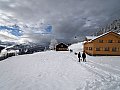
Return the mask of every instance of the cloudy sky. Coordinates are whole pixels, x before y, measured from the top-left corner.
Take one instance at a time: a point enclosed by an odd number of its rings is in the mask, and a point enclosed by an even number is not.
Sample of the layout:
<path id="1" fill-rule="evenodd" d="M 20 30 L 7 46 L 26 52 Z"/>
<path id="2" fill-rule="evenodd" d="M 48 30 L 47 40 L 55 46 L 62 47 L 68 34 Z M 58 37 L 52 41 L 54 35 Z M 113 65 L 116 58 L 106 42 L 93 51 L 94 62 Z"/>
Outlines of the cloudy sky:
<path id="1" fill-rule="evenodd" d="M 76 36 L 88 35 L 91 34 L 100 27 L 109 24 L 112 20 L 117 19 L 118 19 L 120 15 L 120 0 L 0 0 L 0 24 L 3 25 L 15 24 L 15 23 L 19 25 L 27 25 L 33 27 L 40 27 L 48 24 L 52 26 L 52 33 L 56 38 L 63 39 L 72 39 Z M 47 38 L 48 36 L 33 33 L 33 30 L 27 29 L 23 29 L 24 35 L 25 35 L 36 41 L 40 39 L 38 38 Z M 41 24 L 45 23 L 44 24 L 44 25 Z"/>

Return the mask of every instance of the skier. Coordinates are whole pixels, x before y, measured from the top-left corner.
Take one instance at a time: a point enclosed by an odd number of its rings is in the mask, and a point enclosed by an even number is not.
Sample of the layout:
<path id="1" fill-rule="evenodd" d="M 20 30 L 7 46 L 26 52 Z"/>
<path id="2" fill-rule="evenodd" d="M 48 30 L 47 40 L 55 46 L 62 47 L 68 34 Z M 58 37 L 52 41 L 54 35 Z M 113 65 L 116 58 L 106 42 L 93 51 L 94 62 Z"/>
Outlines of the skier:
<path id="1" fill-rule="evenodd" d="M 82 54 L 83 62 L 86 62 L 86 55 L 84 51 Z"/>
<path id="2" fill-rule="evenodd" d="M 79 51 L 78 55 L 79 61 L 80 63 L 80 59 L 81 55 Z"/>

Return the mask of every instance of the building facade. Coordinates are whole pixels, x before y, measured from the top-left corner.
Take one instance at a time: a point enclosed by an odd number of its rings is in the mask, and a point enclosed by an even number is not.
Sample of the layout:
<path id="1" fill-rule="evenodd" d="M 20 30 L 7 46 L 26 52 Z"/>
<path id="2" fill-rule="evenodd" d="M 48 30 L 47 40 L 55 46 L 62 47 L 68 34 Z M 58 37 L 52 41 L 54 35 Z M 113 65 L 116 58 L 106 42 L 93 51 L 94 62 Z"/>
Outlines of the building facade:
<path id="1" fill-rule="evenodd" d="M 55 47 L 56 51 L 68 51 L 68 46 L 66 44 L 62 43 L 61 42 L 60 44 L 56 45 L 56 49 Z"/>
<path id="2" fill-rule="evenodd" d="M 94 55 L 92 56 L 97 55 L 101 55 L 106 56 L 104 55 L 109 56 L 120 56 L 120 35 L 114 32 L 108 32 L 106 33 L 101 35 L 93 39 L 85 41 L 84 46 L 84 48 L 83 48 L 86 53 L 90 55 Z"/>

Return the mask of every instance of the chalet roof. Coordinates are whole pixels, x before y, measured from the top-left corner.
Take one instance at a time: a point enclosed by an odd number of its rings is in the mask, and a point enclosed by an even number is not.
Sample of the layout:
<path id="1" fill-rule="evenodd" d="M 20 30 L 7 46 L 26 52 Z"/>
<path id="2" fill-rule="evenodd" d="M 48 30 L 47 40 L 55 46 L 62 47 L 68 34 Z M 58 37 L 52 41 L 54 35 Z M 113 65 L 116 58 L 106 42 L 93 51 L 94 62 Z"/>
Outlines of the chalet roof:
<path id="1" fill-rule="evenodd" d="M 116 33 L 112 31 L 108 31 L 110 32 L 107 32 L 94 38 L 87 42 L 91 42 L 103 36 L 108 34 L 109 33 L 114 33 L 118 35 L 120 35 L 120 34 Z"/>
<path id="2" fill-rule="evenodd" d="M 68 46 L 68 45 L 62 42 L 60 43 L 59 43 L 55 46 L 62 45 L 60 44 L 67 46 Z"/>
<path id="3" fill-rule="evenodd" d="M 96 36 L 86 36 L 87 39 L 91 39 L 91 40 L 96 38 Z"/>

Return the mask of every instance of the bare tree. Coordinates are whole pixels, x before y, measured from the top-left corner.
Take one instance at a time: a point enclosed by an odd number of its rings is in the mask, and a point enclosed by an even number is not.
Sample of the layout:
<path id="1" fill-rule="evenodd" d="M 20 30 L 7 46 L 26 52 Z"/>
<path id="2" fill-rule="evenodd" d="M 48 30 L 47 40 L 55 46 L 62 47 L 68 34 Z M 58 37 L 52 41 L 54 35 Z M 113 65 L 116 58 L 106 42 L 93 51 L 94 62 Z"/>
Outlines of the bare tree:
<path id="1" fill-rule="evenodd" d="M 49 46 L 49 49 L 54 50 L 56 45 L 57 44 L 58 44 L 57 40 L 56 39 L 52 39 Z"/>

